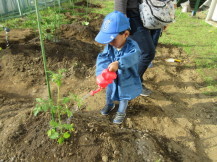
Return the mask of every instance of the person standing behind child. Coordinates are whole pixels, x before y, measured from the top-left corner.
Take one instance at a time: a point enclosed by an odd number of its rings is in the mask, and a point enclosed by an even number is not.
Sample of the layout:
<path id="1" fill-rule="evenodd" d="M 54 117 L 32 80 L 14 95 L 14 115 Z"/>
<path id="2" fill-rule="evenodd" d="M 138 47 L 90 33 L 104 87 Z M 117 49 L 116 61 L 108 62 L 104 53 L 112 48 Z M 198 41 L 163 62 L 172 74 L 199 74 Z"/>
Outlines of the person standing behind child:
<path id="1" fill-rule="evenodd" d="M 143 75 L 147 69 L 152 60 L 154 59 L 155 55 L 155 47 L 157 44 L 160 34 L 161 29 L 155 29 L 151 30 L 147 28 L 144 27 L 140 17 L 139 6 L 139 2 L 140 4 L 141 0 L 115 0 L 114 5 L 115 10 L 119 11 L 125 14 L 130 19 L 131 33 L 132 39 L 136 41 L 138 44 L 141 50 L 141 54 L 139 66 L 139 74 L 142 82 L 143 80 Z M 143 85 L 143 89 L 141 94 L 139 95 L 144 96 L 149 96 L 152 92 L 144 86 L 146 85 Z"/>
<path id="2" fill-rule="evenodd" d="M 108 115 L 110 111 L 114 109 L 115 107 L 114 101 L 119 101 L 119 107 L 115 117 L 113 123 L 117 124 L 121 124 L 123 122 L 126 115 L 126 110 L 128 105 L 128 101 L 133 99 L 138 96 L 139 96 L 142 91 L 142 86 L 140 78 L 138 71 L 139 57 L 141 52 L 140 49 L 135 41 L 128 37 L 130 33 L 130 26 L 128 18 L 122 13 L 118 11 L 114 11 L 106 16 L 102 24 L 100 31 L 96 37 L 95 41 L 102 44 L 106 44 L 103 51 L 98 55 L 96 65 L 96 76 L 100 75 L 104 69 L 109 69 L 109 71 L 116 72 L 117 76 L 113 83 L 108 85 L 106 91 L 106 105 L 101 110 L 101 115 Z"/>

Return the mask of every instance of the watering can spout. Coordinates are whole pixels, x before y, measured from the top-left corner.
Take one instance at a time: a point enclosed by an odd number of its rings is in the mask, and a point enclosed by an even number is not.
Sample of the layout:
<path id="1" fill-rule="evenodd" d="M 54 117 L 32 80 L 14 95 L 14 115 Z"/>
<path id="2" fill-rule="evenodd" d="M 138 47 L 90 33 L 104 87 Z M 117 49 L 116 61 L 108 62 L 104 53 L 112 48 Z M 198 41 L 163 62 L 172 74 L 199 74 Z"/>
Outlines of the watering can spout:
<path id="1" fill-rule="evenodd" d="M 100 87 L 94 91 L 92 91 L 91 90 L 90 95 L 94 96 L 95 93 L 97 93 L 103 89 Z"/>

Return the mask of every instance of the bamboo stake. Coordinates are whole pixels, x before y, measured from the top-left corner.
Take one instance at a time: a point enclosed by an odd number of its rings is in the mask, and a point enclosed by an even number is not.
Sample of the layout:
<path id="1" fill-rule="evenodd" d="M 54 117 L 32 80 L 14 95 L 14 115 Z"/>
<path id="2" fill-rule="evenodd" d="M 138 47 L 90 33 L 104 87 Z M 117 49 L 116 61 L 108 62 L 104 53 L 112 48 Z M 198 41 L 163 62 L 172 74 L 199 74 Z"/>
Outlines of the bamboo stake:
<path id="1" fill-rule="evenodd" d="M 44 43 L 42 35 L 41 25 L 40 21 L 41 22 L 39 15 L 38 2 L 38 0 L 35 0 L 35 5 L 36 13 L 38 24 L 39 34 L 40 38 L 40 42 L 42 54 L 44 67 L 44 71 L 45 73 L 47 86 L 48 90 L 49 97 L 51 100 L 51 95 L 50 86 L 49 79 L 47 71 L 46 59 L 45 52 Z"/>

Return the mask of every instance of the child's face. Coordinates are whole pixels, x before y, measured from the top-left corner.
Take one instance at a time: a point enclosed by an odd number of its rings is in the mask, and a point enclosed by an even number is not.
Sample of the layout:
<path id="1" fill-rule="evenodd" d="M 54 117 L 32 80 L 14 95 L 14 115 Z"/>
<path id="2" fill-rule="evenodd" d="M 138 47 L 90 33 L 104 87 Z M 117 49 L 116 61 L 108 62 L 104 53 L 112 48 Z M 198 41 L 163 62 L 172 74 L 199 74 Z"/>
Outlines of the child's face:
<path id="1" fill-rule="evenodd" d="M 122 48 L 124 45 L 126 41 L 126 39 L 129 35 L 129 31 L 125 31 L 122 35 L 120 33 L 112 42 L 108 43 L 116 48 Z"/>

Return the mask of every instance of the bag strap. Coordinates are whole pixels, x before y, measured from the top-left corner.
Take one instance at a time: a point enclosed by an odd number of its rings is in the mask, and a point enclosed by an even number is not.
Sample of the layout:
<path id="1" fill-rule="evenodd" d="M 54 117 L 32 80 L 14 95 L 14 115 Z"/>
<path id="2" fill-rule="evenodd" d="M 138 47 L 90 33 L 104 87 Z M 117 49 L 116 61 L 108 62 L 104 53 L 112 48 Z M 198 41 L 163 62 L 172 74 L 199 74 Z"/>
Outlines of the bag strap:
<path id="1" fill-rule="evenodd" d="M 163 1 L 159 1 L 161 2 L 165 5 L 161 6 L 157 6 L 153 4 L 151 0 L 147 0 L 147 3 L 150 2 L 151 6 L 158 8 L 162 8 L 166 6 L 166 3 Z"/>

